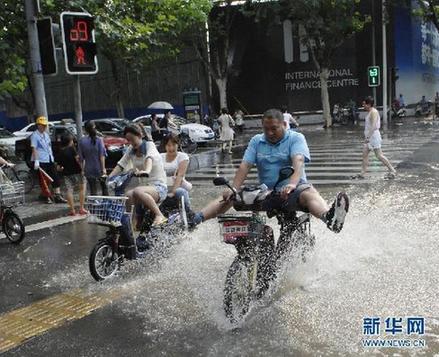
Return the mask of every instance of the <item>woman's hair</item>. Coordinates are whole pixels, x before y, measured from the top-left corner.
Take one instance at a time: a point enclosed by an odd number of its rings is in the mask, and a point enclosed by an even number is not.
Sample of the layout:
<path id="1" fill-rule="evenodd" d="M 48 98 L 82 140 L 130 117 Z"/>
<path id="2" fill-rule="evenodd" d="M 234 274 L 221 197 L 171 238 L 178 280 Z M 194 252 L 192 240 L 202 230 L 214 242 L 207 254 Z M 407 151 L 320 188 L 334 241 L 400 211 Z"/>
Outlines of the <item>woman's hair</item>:
<path id="1" fill-rule="evenodd" d="M 163 147 L 167 147 L 165 146 L 170 142 L 175 144 L 178 146 L 180 145 L 180 141 L 178 136 L 172 133 L 168 133 L 163 139 L 162 143 Z"/>
<path id="2" fill-rule="evenodd" d="M 73 140 L 73 135 L 69 134 L 63 134 L 61 138 L 61 143 L 62 147 L 66 147 L 70 145 L 70 144 Z"/>
<path id="3" fill-rule="evenodd" d="M 228 114 L 228 109 L 226 108 L 222 108 L 221 111 L 222 114 Z"/>
<path id="4" fill-rule="evenodd" d="M 374 105 L 374 99 L 370 96 L 369 96 L 365 98 L 364 101 L 367 105 L 369 105 L 373 107 Z"/>
<path id="5" fill-rule="evenodd" d="M 96 144 L 96 140 L 97 132 L 96 127 L 94 121 L 88 121 L 85 125 L 85 130 L 91 139 L 92 144 L 94 145 Z"/>
<path id="6" fill-rule="evenodd" d="M 124 136 L 129 133 L 131 134 L 139 137 L 142 138 L 143 136 L 142 130 L 139 125 L 133 123 L 128 125 L 124 128 Z"/>

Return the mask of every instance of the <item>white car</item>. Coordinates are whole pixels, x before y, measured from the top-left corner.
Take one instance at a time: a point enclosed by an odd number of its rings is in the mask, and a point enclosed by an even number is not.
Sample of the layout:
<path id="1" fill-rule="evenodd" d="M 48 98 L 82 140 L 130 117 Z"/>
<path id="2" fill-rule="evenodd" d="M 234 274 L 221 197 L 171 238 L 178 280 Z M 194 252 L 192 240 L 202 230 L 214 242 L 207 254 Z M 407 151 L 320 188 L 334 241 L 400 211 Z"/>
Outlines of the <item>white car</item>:
<path id="1" fill-rule="evenodd" d="M 15 144 L 17 140 L 21 140 L 22 138 L 15 136 L 11 133 L 5 129 L 0 129 L 0 147 L 5 150 L 8 156 L 10 157 L 14 157 L 15 155 Z"/>
<path id="2" fill-rule="evenodd" d="M 192 123 L 188 124 L 185 124 L 180 126 L 180 132 L 188 134 L 190 138 L 193 142 L 199 143 L 203 143 L 208 142 L 214 140 L 215 136 L 213 130 L 209 127 L 208 126 L 196 123 Z"/>
<path id="3" fill-rule="evenodd" d="M 173 122 L 177 125 L 177 129 L 175 130 L 177 134 L 183 133 L 187 134 L 192 141 L 196 143 L 201 143 L 208 142 L 214 140 L 215 136 L 213 130 L 208 126 L 196 123 L 183 124 L 188 122 L 183 118 L 173 115 L 172 118 Z M 146 115 L 137 118 L 133 120 L 134 124 L 139 122 L 143 124 L 147 132 L 151 133 L 151 128 L 150 124 L 151 120 L 151 115 Z M 163 117 L 163 114 L 158 114 L 157 117 L 159 119 Z"/>
<path id="4" fill-rule="evenodd" d="M 26 126 L 18 131 L 13 132 L 13 135 L 20 138 L 26 138 L 30 136 L 37 128 L 37 127 L 35 123 L 31 123 Z M 54 121 L 48 123 L 49 128 L 55 126 L 53 125 L 59 124 L 62 122 L 60 121 Z"/>

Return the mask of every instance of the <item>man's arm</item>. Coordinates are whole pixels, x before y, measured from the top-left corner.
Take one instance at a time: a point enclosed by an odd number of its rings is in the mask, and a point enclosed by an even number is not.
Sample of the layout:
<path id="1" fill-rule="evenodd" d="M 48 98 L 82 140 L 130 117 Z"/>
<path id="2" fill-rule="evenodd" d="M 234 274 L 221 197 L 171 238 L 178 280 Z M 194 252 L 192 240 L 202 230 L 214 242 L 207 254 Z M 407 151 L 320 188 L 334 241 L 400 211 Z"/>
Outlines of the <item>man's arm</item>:
<path id="1" fill-rule="evenodd" d="M 297 186 L 301 178 L 304 162 L 304 156 L 299 154 L 297 154 L 292 157 L 292 164 L 294 168 L 294 173 L 290 178 L 290 182 L 282 188 L 281 192 L 281 196 L 283 199 L 287 199 L 289 194 L 296 189 Z"/>
<path id="2" fill-rule="evenodd" d="M 250 170 L 253 165 L 244 161 L 242 161 L 237 171 L 233 180 L 232 187 L 237 191 L 238 191 L 244 182 Z M 234 193 L 228 188 L 223 192 L 223 197 L 224 201 L 228 201 Z"/>
<path id="3" fill-rule="evenodd" d="M 238 190 L 241 187 L 245 180 L 250 170 L 253 165 L 244 161 L 242 161 L 235 175 L 233 182 L 233 187 Z"/>

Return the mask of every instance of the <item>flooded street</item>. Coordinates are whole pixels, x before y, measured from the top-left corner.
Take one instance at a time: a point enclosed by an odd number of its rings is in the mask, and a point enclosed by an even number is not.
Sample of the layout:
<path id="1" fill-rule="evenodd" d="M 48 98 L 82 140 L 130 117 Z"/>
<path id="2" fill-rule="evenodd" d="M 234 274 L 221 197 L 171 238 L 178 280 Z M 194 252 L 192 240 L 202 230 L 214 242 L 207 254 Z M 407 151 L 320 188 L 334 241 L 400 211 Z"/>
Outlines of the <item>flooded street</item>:
<path id="1" fill-rule="evenodd" d="M 116 278 L 97 284 L 88 272 L 88 255 L 98 235 L 102 236 L 106 230 L 81 222 L 45 230 L 45 240 L 33 234 L 15 252 L 2 241 L 3 269 L 14 262 L 21 273 L 16 283 L 10 275 L 3 276 L 2 313 L 38 299 L 30 291 L 40 291 L 38 298 L 76 289 L 92 294 L 117 295 L 112 301 L 88 316 L 37 337 L 9 352 L 4 356 L 38 356 L 59 354 L 65 356 L 118 356 L 124 353 L 133 356 L 309 356 L 408 355 L 439 356 L 439 306 L 438 297 L 439 275 L 438 225 L 439 209 L 439 161 L 437 154 L 438 140 L 433 137 L 402 161 L 399 176 L 393 181 L 377 180 L 370 184 L 343 186 L 351 198 L 351 208 L 342 232 L 337 235 L 328 231 L 325 226 L 314 218 L 312 222 L 312 230 L 316 237 L 316 245 L 305 262 L 295 259 L 287 263 L 277 285 L 269 295 L 253 307 L 245 321 L 236 330 L 225 318 L 222 306 L 224 279 L 236 252 L 233 246 L 222 243 L 216 221 L 209 221 L 165 250 L 163 256 L 126 263 Z M 423 348 L 364 348 L 363 317 L 380 317 L 383 322 L 387 317 L 406 318 L 413 316 L 425 317 L 425 336 L 409 336 L 425 340 L 427 346 Z M 199 207 L 221 190 L 209 188 L 202 196 L 194 196 L 194 206 Z M 331 185 L 320 188 L 324 197 L 330 201 L 341 186 Z M 398 339 L 408 337 L 386 334 L 382 331 L 381 336 Z M 271 220 L 272 227 L 277 227 L 276 222 Z"/>

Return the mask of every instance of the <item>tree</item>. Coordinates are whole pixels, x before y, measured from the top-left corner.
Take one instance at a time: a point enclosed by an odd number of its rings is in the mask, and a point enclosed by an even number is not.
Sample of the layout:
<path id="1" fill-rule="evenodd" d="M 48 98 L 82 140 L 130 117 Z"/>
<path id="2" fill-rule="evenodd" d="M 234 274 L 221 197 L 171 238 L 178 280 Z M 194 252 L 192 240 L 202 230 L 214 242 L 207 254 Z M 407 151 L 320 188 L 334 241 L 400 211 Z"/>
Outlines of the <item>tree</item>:
<path id="1" fill-rule="evenodd" d="M 431 21 L 439 32 L 439 0 L 417 0 L 417 5 L 418 3 L 419 8 L 414 10 L 414 14 L 423 18 L 423 20 L 427 22 Z"/>
<path id="2" fill-rule="evenodd" d="M 4 1 L 0 3 L 0 96 L 4 98 L 9 98 L 20 108 L 26 111 L 31 119 L 34 110 L 33 95 L 30 77 L 30 69 L 27 62 L 28 52 L 27 32 L 24 11 L 24 1 Z"/>
<path id="3" fill-rule="evenodd" d="M 342 44 L 356 33 L 363 30 L 365 23 L 370 21 L 369 17 L 359 13 L 356 8 L 361 0 L 277 0 L 279 1 L 248 0 L 247 3 L 254 6 L 255 4 L 261 7 L 259 11 L 259 16 L 271 16 L 279 21 L 290 19 L 300 35 L 300 39 L 307 47 L 311 55 L 312 60 L 316 68 L 320 72 L 321 96 L 324 122 L 326 127 L 332 126 L 328 86 L 329 72 L 332 60 L 337 50 Z M 299 32 L 299 27 L 304 30 Z"/>
<path id="4" fill-rule="evenodd" d="M 85 10 L 95 16 L 96 36 L 98 47 L 98 52 L 105 56 L 109 61 L 114 82 L 114 89 L 113 93 L 119 117 L 124 117 L 122 72 L 126 68 L 139 71 L 148 69 L 159 60 L 175 57 L 181 49 L 181 43 L 179 39 L 185 31 L 197 25 L 199 26 L 205 23 L 211 5 L 209 0 L 163 0 L 159 1 L 141 0 L 104 0 L 98 1 L 78 0 L 59 2 L 52 2 L 51 11 L 59 12 L 68 9 Z"/>
<path id="5" fill-rule="evenodd" d="M 192 32 L 187 40 L 188 44 L 192 45 L 199 58 L 204 64 L 207 74 L 215 84 L 217 88 L 219 96 L 219 109 L 223 108 L 227 108 L 227 89 L 230 78 L 239 74 L 240 66 L 237 62 L 235 54 L 237 49 L 245 45 L 249 35 L 248 31 L 237 31 L 234 24 L 243 19 L 243 11 L 242 7 L 235 5 L 236 1 L 228 0 L 223 1 L 212 1 L 212 7 L 208 16 L 208 22 L 204 28 Z"/>

